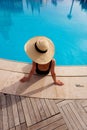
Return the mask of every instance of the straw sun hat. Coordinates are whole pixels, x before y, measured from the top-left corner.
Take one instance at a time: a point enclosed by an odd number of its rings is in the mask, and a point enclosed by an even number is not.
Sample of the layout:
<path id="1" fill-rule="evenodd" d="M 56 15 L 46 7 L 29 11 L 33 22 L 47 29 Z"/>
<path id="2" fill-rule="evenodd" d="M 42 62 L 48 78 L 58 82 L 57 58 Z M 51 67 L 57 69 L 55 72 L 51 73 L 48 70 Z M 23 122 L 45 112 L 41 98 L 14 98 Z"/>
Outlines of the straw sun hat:
<path id="1" fill-rule="evenodd" d="M 45 64 L 51 61 L 54 55 L 54 45 L 51 40 L 46 37 L 42 36 L 40 36 L 32 38 L 28 41 L 27 42 L 24 47 L 25 49 L 25 51 L 30 58 L 35 62 L 41 64 Z"/>

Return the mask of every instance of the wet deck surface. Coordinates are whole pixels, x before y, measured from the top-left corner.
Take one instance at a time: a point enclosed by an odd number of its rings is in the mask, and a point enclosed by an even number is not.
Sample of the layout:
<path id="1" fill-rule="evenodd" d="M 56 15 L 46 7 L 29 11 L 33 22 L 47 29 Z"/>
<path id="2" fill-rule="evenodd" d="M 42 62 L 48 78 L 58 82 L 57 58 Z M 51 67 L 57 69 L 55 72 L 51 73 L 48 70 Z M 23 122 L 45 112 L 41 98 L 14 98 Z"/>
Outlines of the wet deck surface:
<path id="1" fill-rule="evenodd" d="M 47 99 L 33 98 L 21 96 L 17 96 L 8 94 L 0 93 L 0 130 L 87 130 L 87 100 L 57 100 Z"/>

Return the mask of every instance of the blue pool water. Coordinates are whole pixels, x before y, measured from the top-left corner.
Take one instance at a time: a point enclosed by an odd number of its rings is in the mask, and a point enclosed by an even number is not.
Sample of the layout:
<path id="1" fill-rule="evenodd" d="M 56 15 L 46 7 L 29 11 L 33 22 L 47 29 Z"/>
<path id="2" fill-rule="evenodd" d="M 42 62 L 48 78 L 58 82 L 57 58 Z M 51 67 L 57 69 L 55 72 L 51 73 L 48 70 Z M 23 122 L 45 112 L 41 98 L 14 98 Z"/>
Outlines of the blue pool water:
<path id="1" fill-rule="evenodd" d="M 25 53 L 23 48 L 26 41 L 32 37 L 37 36 L 46 36 L 52 40 L 54 42 L 55 46 L 55 54 L 54 56 L 56 60 L 56 64 L 59 65 L 87 65 L 87 3 L 82 0 L 0 0 L 0 58 L 2 58 L 19 61 L 27 62 L 31 63 L 31 61 Z"/>

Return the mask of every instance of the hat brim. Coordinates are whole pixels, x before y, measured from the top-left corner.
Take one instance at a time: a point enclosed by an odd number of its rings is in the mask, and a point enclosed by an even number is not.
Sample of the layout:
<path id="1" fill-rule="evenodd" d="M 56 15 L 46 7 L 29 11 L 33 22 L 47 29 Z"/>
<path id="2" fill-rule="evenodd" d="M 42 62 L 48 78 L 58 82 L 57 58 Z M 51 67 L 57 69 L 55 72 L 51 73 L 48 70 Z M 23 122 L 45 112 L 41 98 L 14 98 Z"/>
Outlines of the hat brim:
<path id="1" fill-rule="evenodd" d="M 54 45 L 51 40 L 46 37 L 42 36 L 40 36 L 32 38 L 28 41 L 27 42 L 24 47 L 25 51 L 30 58 L 35 62 L 39 64 L 45 64 L 51 61 L 54 55 Z M 35 48 L 35 42 L 40 39 L 47 40 L 49 44 L 49 48 L 47 52 L 46 53 L 42 53 L 38 52 Z"/>

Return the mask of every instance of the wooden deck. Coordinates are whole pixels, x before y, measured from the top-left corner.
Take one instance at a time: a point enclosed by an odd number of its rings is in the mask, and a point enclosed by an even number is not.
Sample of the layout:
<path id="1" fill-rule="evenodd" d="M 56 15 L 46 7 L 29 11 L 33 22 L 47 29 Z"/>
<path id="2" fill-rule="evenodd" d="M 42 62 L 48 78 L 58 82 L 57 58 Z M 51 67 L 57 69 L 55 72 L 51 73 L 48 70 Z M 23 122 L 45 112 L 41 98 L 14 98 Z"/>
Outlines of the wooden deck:
<path id="1" fill-rule="evenodd" d="M 8 94 L 0 93 L 0 130 L 87 130 L 87 100 L 60 100 L 44 99 L 20 96 L 17 96 Z"/>

